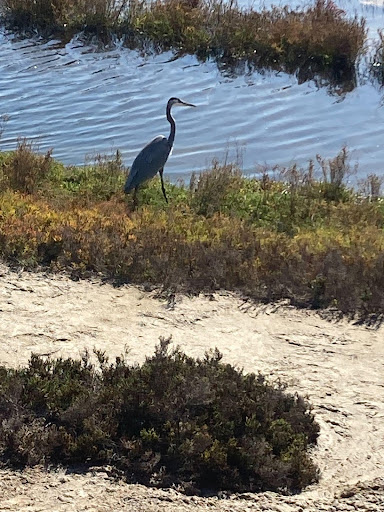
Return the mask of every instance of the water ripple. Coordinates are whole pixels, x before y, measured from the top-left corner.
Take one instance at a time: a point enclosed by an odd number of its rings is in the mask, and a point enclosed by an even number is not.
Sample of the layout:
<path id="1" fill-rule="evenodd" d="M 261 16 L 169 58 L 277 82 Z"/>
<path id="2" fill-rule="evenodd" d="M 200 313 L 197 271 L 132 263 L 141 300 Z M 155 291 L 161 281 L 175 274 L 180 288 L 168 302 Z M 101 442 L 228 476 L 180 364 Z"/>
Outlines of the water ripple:
<path id="1" fill-rule="evenodd" d="M 384 159 L 384 111 L 381 105 L 382 93 L 371 84 L 362 85 L 341 99 L 310 82 L 299 85 L 296 78 L 282 73 L 260 73 L 250 70 L 239 76 L 229 72 L 220 72 L 214 62 L 199 63 L 193 55 L 177 59 L 170 53 L 154 56 L 144 56 L 122 47 L 101 52 L 92 46 L 84 46 L 76 38 L 64 46 L 57 41 L 46 43 L 31 41 L 18 41 L 0 32 L 0 112 L 10 116 L 0 143 L 1 149 L 13 149 L 19 136 L 38 141 L 41 151 L 52 148 L 55 157 L 69 164 L 83 164 L 86 154 L 106 153 L 119 148 L 127 165 L 131 163 L 138 151 L 157 134 L 168 134 L 169 126 L 165 118 L 165 103 L 170 96 L 178 96 L 197 105 L 197 109 L 174 109 L 177 127 L 175 148 L 166 169 L 171 178 L 187 177 L 191 171 L 203 168 L 215 157 L 223 157 L 230 150 L 234 154 L 242 150 L 244 168 L 252 172 L 258 164 L 288 164 L 295 160 L 304 163 L 319 153 L 325 157 L 334 156 L 345 143 L 353 150 L 353 157 L 358 158 L 361 175 L 371 172 L 381 173 Z M 370 28 L 383 24 L 384 16 L 383 8 L 370 17 Z"/>

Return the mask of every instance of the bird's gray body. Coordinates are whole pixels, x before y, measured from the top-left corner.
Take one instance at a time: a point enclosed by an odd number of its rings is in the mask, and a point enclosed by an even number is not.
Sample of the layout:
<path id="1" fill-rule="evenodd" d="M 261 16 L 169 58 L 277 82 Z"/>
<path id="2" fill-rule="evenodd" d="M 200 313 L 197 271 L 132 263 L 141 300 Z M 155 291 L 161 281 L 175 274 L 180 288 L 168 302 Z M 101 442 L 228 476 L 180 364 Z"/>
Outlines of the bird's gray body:
<path id="1" fill-rule="evenodd" d="M 164 167 L 172 148 L 167 138 L 163 134 L 156 137 L 144 147 L 136 157 L 133 163 L 124 188 L 125 192 L 128 193 L 142 183 L 152 178 Z"/>

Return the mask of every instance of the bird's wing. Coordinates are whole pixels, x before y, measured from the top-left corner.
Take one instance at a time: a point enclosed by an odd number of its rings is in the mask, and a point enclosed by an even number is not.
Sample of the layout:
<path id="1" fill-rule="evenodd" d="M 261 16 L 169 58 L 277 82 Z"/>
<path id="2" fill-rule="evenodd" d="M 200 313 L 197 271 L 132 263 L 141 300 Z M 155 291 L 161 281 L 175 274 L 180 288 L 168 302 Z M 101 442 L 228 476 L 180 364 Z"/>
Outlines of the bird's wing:
<path id="1" fill-rule="evenodd" d="M 142 183 L 155 176 L 157 172 L 163 168 L 168 158 L 171 148 L 166 137 L 160 135 L 154 139 L 143 148 L 134 160 L 128 177 L 125 186 L 125 192 L 128 192 Z"/>

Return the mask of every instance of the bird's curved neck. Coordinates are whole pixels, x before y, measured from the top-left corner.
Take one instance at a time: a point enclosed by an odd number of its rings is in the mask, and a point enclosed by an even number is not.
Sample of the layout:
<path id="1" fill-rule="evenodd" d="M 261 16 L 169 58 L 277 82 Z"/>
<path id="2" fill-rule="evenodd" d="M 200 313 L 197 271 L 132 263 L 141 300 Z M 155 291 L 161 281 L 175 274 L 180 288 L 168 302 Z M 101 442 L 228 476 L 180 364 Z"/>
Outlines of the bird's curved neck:
<path id="1" fill-rule="evenodd" d="M 168 138 L 168 141 L 171 148 L 172 148 L 174 141 L 175 137 L 175 133 L 176 129 L 175 121 L 171 114 L 171 106 L 173 105 L 167 105 L 166 114 L 167 119 L 171 125 L 170 134 Z"/>

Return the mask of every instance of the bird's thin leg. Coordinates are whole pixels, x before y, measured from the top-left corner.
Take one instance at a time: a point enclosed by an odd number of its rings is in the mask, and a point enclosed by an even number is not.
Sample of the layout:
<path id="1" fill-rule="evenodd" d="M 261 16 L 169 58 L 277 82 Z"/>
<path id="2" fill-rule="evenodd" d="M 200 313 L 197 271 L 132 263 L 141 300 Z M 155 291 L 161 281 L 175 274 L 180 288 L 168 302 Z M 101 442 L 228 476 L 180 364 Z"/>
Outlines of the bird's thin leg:
<path id="1" fill-rule="evenodd" d="M 133 211 L 136 210 L 136 209 L 138 205 L 137 195 L 138 191 L 138 187 L 136 187 L 134 188 L 133 199 Z"/>
<path id="2" fill-rule="evenodd" d="M 164 169 L 162 168 L 159 172 L 161 180 L 162 191 L 165 199 L 168 204 L 168 200 L 167 198 L 165 189 L 164 185 L 163 176 Z"/>

